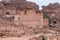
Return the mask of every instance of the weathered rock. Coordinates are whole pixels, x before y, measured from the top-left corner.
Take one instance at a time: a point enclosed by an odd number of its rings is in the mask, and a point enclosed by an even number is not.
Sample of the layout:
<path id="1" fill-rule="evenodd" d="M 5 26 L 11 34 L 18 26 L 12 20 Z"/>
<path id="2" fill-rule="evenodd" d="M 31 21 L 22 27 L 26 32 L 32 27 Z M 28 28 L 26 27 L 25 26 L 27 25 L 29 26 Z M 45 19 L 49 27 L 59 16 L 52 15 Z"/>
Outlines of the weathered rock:
<path id="1" fill-rule="evenodd" d="M 1 4 L 1 2 L 4 6 L 2 7 L 6 8 L 4 7 L 11 9 L 9 8 L 13 9 L 17 9 L 24 10 L 31 8 L 32 9 L 39 10 L 39 6 L 36 4 L 32 2 L 29 2 L 25 0 L 16 0 L 18 1 L 14 0 L 2 0 L 0 3 Z M 1 6 L 3 5 L 0 5 Z"/>

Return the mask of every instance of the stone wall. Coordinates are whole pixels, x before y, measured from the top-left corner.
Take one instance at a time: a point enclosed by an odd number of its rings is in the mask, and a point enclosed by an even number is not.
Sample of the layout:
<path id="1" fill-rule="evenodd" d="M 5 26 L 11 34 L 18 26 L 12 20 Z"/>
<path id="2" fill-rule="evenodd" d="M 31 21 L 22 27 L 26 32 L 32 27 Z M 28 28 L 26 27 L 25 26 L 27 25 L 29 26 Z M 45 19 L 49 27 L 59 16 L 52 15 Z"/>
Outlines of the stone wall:
<path id="1" fill-rule="evenodd" d="M 37 25 L 38 27 L 43 27 L 43 13 L 40 12 L 37 12 L 35 9 L 18 10 L 20 9 L 16 10 L 16 9 L 9 9 L 9 8 L 5 8 L 5 9 L 3 9 L 3 10 L 1 9 L 0 11 L 1 11 L 1 13 L 3 16 L 2 16 L 3 18 L 8 20 L 9 19 L 9 20 L 14 18 L 14 23 L 16 23 L 18 26 L 19 24 L 27 25 L 32 27 L 36 27 Z M 11 20 L 12 22 L 13 20 Z M 11 18 L 9 19 L 9 18 Z"/>
<path id="2" fill-rule="evenodd" d="M 20 23 L 24 25 L 26 25 L 32 27 L 38 27 L 36 26 L 41 27 L 43 27 L 43 13 L 36 13 L 36 11 L 31 9 L 29 9 L 25 11 L 25 10 L 20 11 L 20 14 L 19 15 L 15 15 L 15 19 L 17 20 L 14 21 L 18 24 L 19 22 L 20 25 Z M 25 14 L 25 12 L 26 12 L 26 13 Z M 18 22 L 18 23 L 17 23 L 17 22 Z"/>

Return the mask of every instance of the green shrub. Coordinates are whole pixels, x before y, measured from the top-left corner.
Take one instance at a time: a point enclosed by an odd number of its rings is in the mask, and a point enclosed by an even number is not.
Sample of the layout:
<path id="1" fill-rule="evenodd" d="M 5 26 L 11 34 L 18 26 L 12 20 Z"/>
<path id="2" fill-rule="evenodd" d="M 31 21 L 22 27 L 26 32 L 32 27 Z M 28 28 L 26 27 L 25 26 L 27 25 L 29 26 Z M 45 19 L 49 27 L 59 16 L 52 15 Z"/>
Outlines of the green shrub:
<path id="1" fill-rule="evenodd" d="M 42 35 L 40 36 L 38 37 L 43 39 L 41 40 L 46 40 L 46 37 L 44 35 Z"/>
<path id="2" fill-rule="evenodd" d="M 51 19 L 49 15 L 47 14 L 46 14 L 42 17 L 47 18 L 48 18 L 49 24 L 51 24 Z"/>

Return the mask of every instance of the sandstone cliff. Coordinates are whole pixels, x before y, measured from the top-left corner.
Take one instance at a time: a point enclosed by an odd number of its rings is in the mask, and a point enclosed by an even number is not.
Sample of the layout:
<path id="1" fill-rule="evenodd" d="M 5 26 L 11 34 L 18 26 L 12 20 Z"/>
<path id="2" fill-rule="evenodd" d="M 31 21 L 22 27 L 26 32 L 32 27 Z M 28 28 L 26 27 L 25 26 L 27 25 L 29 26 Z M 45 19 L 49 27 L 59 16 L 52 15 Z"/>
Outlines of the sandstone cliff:
<path id="1" fill-rule="evenodd" d="M 59 30 L 60 30 L 59 26 L 60 28 L 60 4 L 58 3 L 50 3 L 50 4 L 46 6 L 42 6 L 43 10 L 42 8 L 42 12 L 45 14 L 43 15 L 48 14 L 49 14 L 49 15 L 51 19 L 51 23 L 50 28 L 51 26 L 50 30 L 51 29 L 56 30 L 60 32 Z M 53 29 L 53 28 L 54 28 L 55 29 Z"/>
<path id="2" fill-rule="evenodd" d="M 39 6 L 35 3 L 26 1 L 27 0 L 16 0 L 18 1 L 14 0 L 3 0 L 0 2 L 0 6 L 4 7 L 3 8 L 7 7 L 6 8 L 16 9 L 25 10 L 30 8 L 31 9 L 39 10 Z M 2 7 L 0 7 L 0 8 L 1 8 Z"/>

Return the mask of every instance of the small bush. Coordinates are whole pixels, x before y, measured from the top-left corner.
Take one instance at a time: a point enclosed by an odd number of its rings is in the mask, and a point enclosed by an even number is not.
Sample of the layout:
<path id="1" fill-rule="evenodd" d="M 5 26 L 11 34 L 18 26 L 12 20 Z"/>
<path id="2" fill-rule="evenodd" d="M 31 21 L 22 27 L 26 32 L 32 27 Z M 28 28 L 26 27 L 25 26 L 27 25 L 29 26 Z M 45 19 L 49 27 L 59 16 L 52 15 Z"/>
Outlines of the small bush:
<path id="1" fill-rule="evenodd" d="M 48 18 L 49 24 L 50 26 L 51 22 L 51 19 L 49 15 L 47 14 L 46 14 L 42 17 L 47 18 Z"/>
<path id="2" fill-rule="evenodd" d="M 46 37 L 44 35 L 42 35 L 40 36 L 38 37 L 43 39 L 41 40 L 46 40 Z"/>

